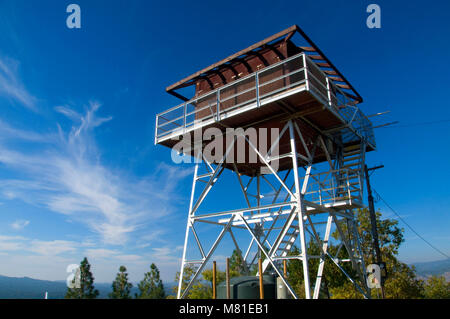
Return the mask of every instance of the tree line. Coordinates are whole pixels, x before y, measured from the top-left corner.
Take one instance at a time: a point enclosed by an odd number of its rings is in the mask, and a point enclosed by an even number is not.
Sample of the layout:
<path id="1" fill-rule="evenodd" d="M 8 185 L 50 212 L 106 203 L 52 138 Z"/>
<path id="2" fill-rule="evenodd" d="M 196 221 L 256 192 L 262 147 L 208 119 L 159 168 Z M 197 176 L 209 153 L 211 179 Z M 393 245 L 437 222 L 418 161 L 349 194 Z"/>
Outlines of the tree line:
<path id="1" fill-rule="evenodd" d="M 377 211 L 376 215 L 380 246 L 382 258 L 386 265 L 388 276 L 385 282 L 385 297 L 389 299 L 450 299 L 450 283 L 446 281 L 445 276 L 432 276 L 424 280 L 417 277 L 415 267 L 407 265 L 398 259 L 399 247 L 404 241 L 404 230 L 398 226 L 398 221 L 394 219 L 382 219 L 381 213 Z M 355 299 L 363 297 L 340 269 L 336 267 L 331 259 L 326 257 L 322 283 L 319 297 L 328 299 Z M 376 259 L 373 249 L 373 240 L 368 209 L 360 209 L 357 213 L 358 234 L 365 265 L 376 263 Z M 299 298 L 305 298 L 303 265 L 300 260 L 292 259 L 287 262 L 287 280 Z M 201 280 L 197 280 L 187 294 L 187 298 L 194 299 L 212 298 L 212 268 L 203 271 Z M 256 267 L 246 270 L 240 252 L 235 250 L 230 259 L 230 278 L 246 274 L 255 275 L 257 271 Z M 338 254 L 339 259 L 349 259 L 347 251 L 329 241 L 328 251 L 334 256 Z M 182 283 L 183 292 L 192 276 L 196 271 L 195 266 L 187 266 L 184 271 Z M 316 276 L 319 263 L 319 259 L 310 259 L 308 262 L 310 278 L 314 280 Z M 314 241 L 310 241 L 307 248 L 308 255 L 320 255 L 321 247 Z M 353 278 L 358 278 L 350 263 L 345 263 L 341 266 Z M 217 284 L 225 281 L 225 272 L 217 271 Z M 381 298 L 379 289 L 371 289 L 372 298 Z M 299 250 L 295 245 L 290 253 L 290 255 L 299 255 Z M 339 234 L 336 230 L 332 235 L 334 239 L 338 238 Z M 346 223 L 341 223 L 341 227 L 346 234 Z M 179 272 L 175 277 L 178 282 Z M 178 287 L 174 287 L 175 295 Z"/>
<path id="2" fill-rule="evenodd" d="M 67 299 L 94 299 L 99 296 L 99 292 L 94 285 L 94 278 L 90 268 L 91 267 L 86 257 L 85 257 L 80 264 L 79 273 L 79 279 L 75 287 L 76 278 L 74 278 L 72 282 L 75 286 L 72 288 L 68 287 L 65 297 Z M 146 272 L 143 279 L 137 285 L 139 292 L 134 295 L 134 298 L 139 299 L 164 299 L 166 296 L 163 283 L 160 277 L 160 272 L 156 265 L 153 262 L 150 266 L 150 271 Z M 131 291 L 133 284 L 129 281 L 126 267 L 122 265 L 119 270 L 112 284 L 112 292 L 108 295 L 110 299 L 129 299 L 133 298 Z"/>
<path id="3" fill-rule="evenodd" d="M 386 299 L 417 299 L 421 298 L 440 299 L 450 299 L 450 285 L 443 276 L 432 276 L 424 280 L 417 277 L 414 266 L 409 266 L 398 259 L 399 246 L 404 242 L 403 229 L 399 228 L 397 219 L 381 219 L 381 212 L 376 212 L 380 246 L 382 258 L 386 265 L 388 275 L 384 287 Z M 354 299 L 363 297 L 342 272 L 328 257 L 325 262 L 322 284 L 320 291 L 320 298 L 341 299 Z M 145 273 L 144 278 L 138 285 L 139 293 L 135 294 L 134 298 L 152 298 L 156 299 L 169 298 L 175 298 L 178 287 L 173 287 L 173 295 L 166 296 L 158 268 L 152 263 L 149 272 Z M 365 266 L 377 262 L 373 252 L 371 225 L 367 209 L 362 209 L 357 212 L 358 233 Z M 81 275 L 80 288 L 68 288 L 66 298 L 96 298 L 98 293 L 93 284 L 94 280 L 86 257 L 81 263 L 80 268 Z M 192 299 L 208 299 L 212 298 L 213 269 L 206 269 L 201 273 L 201 278 L 195 282 L 185 298 Z M 301 261 L 294 259 L 287 261 L 287 280 L 299 298 L 304 298 L 303 266 Z M 125 299 L 132 298 L 131 293 L 132 284 L 128 280 L 125 266 L 121 266 L 112 286 L 112 291 L 109 295 L 110 298 Z M 245 275 L 256 275 L 257 267 L 248 269 L 242 259 L 241 251 L 234 250 L 229 262 L 230 278 Z M 184 291 L 197 268 L 189 264 L 184 270 L 182 281 L 182 290 Z M 348 255 L 345 249 L 341 249 L 329 241 L 329 252 L 333 255 L 338 254 L 339 259 L 347 259 Z M 315 278 L 319 263 L 319 259 L 311 259 L 308 264 L 310 278 Z M 307 250 L 309 255 L 320 255 L 321 248 L 315 241 L 310 241 Z M 355 279 L 356 275 L 350 263 L 344 263 L 342 268 Z M 216 275 L 216 283 L 219 284 L 225 281 L 225 272 L 217 270 Z M 378 289 L 372 289 L 372 298 L 380 298 Z M 299 255 L 298 248 L 294 246 L 291 255 Z M 175 280 L 178 283 L 180 274 L 176 273 Z M 336 231 L 332 236 L 337 239 L 339 235 Z M 345 231 L 346 225 L 342 222 L 341 227 Z"/>

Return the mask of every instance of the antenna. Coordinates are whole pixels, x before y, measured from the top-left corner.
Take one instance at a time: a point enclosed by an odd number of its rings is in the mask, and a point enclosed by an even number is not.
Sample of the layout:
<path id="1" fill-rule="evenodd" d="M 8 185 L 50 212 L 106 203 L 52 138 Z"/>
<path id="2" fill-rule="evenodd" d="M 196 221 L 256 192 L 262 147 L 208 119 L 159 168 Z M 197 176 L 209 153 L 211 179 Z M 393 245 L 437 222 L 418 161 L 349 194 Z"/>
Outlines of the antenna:
<path id="1" fill-rule="evenodd" d="M 393 121 L 395 122 L 391 122 L 379 125 L 373 127 L 373 129 L 384 127 L 397 124 L 400 122 L 398 121 Z"/>
<path id="2" fill-rule="evenodd" d="M 373 114 L 369 115 L 366 116 L 369 118 L 373 117 L 387 114 L 391 112 L 390 110 L 388 111 L 386 111 Z"/>

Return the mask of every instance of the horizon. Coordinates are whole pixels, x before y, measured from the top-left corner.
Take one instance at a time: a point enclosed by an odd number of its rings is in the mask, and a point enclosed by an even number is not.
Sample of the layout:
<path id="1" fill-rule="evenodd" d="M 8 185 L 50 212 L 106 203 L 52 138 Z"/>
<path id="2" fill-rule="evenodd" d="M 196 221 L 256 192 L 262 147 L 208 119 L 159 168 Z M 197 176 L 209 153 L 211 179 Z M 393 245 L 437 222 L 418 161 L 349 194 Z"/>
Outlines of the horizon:
<path id="1" fill-rule="evenodd" d="M 40 281 L 46 281 L 53 282 L 64 283 L 67 281 L 64 279 L 49 280 L 25 276 L 5 276 L 1 274 L 0 273 L 0 277 L 4 277 L 18 279 L 30 279 Z M 420 262 L 408 265 L 413 265 L 433 263 L 441 262 L 449 259 L 440 259 L 438 260 L 424 262 Z M 111 285 L 113 281 L 114 277 L 111 281 L 112 282 L 108 282 L 102 281 L 103 282 L 94 281 L 94 285 L 98 284 L 105 285 Z M 171 281 L 167 281 L 163 280 L 163 284 L 176 285 L 179 283 L 175 280 Z M 131 281 L 129 282 L 133 284 L 133 288 L 136 288 L 138 283 L 141 281 L 139 280 L 137 281 Z M 93 274 L 94 276 L 94 280 L 95 278 L 95 274 Z"/>
<path id="2" fill-rule="evenodd" d="M 263 2 L 256 10 L 253 3 L 239 3 L 242 8 L 254 13 L 244 19 L 235 15 L 233 6 L 206 5 L 178 1 L 159 3 L 144 1 L 75 1 L 82 9 L 82 29 L 69 29 L 66 25 L 66 2 L 18 0 L 0 3 L 0 109 L 0 265 L 0 274 L 9 277 L 32 277 L 53 281 L 66 279 L 68 264 L 78 264 L 84 256 L 88 257 L 94 277 L 102 283 L 112 282 L 120 265 L 126 265 L 131 282 L 138 282 L 153 262 L 158 267 L 164 282 L 173 282 L 180 265 L 194 164 L 174 164 L 168 148 L 153 145 L 156 114 L 181 103 L 164 91 L 167 86 L 223 58 L 294 24 L 303 28 L 364 98 L 361 108 L 366 115 L 391 110 L 388 114 L 374 120 L 378 124 L 400 121 L 399 125 L 375 129 L 378 150 L 367 154 L 368 165 L 385 165 L 371 176 L 372 187 L 422 236 L 446 253 L 450 253 L 450 198 L 446 182 L 450 177 L 448 166 L 449 149 L 444 144 L 450 137 L 450 108 L 446 106 L 450 65 L 442 62 L 450 55 L 450 44 L 446 41 L 449 28 L 446 14 L 450 9 L 450 2 L 438 1 L 427 4 L 426 11 L 420 6 L 407 6 L 389 1 L 376 1 L 382 8 L 382 29 L 368 29 L 365 23 L 368 1 L 343 5 L 330 0 L 295 3 L 289 11 L 284 3 Z M 400 221 L 398 227 L 404 228 L 405 242 L 400 246 L 399 259 L 408 264 L 444 260 Z M 375 205 L 385 218 L 399 219 L 379 200 Z M 215 259 L 223 269 L 228 250 L 219 248 Z M 271 23 L 260 23 L 267 15 L 266 7 L 270 7 Z M 340 25 L 339 35 L 330 26 Z M 220 9 L 223 14 L 219 16 L 210 13 Z M 433 50 L 428 50 L 428 43 L 434 43 Z M 352 50 L 342 50 L 343 43 Z"/>

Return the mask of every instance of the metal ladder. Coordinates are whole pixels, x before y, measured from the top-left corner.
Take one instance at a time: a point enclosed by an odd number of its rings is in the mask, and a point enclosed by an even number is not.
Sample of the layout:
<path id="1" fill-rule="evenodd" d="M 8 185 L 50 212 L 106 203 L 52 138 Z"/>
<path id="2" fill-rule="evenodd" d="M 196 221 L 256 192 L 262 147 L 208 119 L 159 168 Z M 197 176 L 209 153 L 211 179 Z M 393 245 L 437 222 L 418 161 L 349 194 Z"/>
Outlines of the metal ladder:
<path id="1" fill-rule="evenodd" d="M 343 156 L 341 169 L 346 169 L 346 173 L 340 174 L 337 178 L 337 185 L 343 185 L 343 187 L 338 187 L 335 200 L 346 200 L 357 199 L 362 201 L 362 192 L 363 186 L 362 173 L 364 168 L 363 166 L 365 153 L 364 144 L 357 144 L 353 145 L 347 146 L 343 148 Z M 348 177 L 348 186 L 347 183 L 347 175 Z M 350 192 L 350 198 L 348 197 Z"/>

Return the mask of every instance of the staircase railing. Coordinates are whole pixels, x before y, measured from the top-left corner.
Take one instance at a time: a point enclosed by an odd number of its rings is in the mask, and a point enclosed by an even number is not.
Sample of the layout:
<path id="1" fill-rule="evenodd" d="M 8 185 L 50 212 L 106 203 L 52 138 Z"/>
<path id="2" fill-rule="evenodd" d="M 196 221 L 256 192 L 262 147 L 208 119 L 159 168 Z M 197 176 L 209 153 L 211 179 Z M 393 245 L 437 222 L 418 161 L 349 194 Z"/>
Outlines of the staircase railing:
<path id="1" fill-rule="evenodd" d="M 362 203 L 362 199 L 359 184 L 354 184 L 354 181 L 358 181 L 361 174 L 360 170 L 356 169 L 340 169 L 311 175 L 305 195 L 305 199 L 311 202 L 321 205 L 334 204 L 343 201 L 347 201 L 351 204 L 354 200 L 358 203 Z"/>

